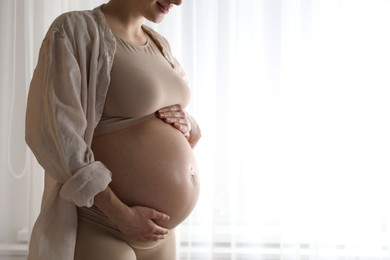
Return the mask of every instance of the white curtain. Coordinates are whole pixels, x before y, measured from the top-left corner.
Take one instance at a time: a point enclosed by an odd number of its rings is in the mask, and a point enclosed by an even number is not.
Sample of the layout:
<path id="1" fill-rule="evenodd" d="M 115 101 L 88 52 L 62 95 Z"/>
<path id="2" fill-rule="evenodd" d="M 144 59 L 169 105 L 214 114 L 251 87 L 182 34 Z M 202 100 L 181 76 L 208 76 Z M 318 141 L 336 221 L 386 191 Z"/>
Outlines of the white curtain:
<path id="1" fill-rule="evenodd" d="M 390 222 L 388 176 L 390 172 L 390 29 L 390 0 L 184 0 L 182 6 L 173 10 L 162 24 L 154 27 L 168 38 L 176 55 L 186 69 L 192 90 L 192 102 L 189 108 L 202 127 L 203 137 L 195 150 L 200 169 L 202 190 L 199 202 L 194 212 L 179 229 L 178 249 L 181 259 L 246 259 L 349 259 L 390 260 Z M 37 205 L 26 200 L 39 189 L 40 181 L 32 182 L 37 174 L 31 175 L 33 161 L 20 140 L 25 96 L 27 86 L 43 34 L 54 17 L 67 10 L 91 8 L 105 1 L 33 1 L 2 1 L 1 12 L 8 18 L 1 43 L 2 58 L 1 119 L 6 127 L 1 129 L 2 149 L 1 166 L 7 177 L 1 183 L 1 198 L 5 203 L 15 198 L 25 203 L 11 203 L 5 220 L 14 219 L 13 215 L 23 212 L 27 217 L 15 218 L 15 231 L 28 225 L 35 213 Z M 13 178 L 7 165 L 18 175 L 27 164 L 27 171 L 23 178 Z M 24 6 L 17 19 L 12 18 L 15 5 Z M 14 232 L 6 227 L 5 239 Z M 12 144 L 9 149 L 4 147 L 10 139 Z M 31 190 L 27 195 L 20 190 Z M 8 163 L 6 153 L 11 155 Z"/>
<path id="2" fill-rule="evenodd" d="M 196 150 L 201 169 L 202 191 L 199 203 L 193 215 L 181 229 L 181 257 L 188 259 L 390 259 L 389 207 L 390 139 L 390 30 L 390 1 L 368 0 L 254 0 L 206 1 L 185 1 L 182 10 L 162 24 L 161 31 L 170 36 L 184 63 L 193 87 L 193 111 L 202 126 L 204 136 Z"/>

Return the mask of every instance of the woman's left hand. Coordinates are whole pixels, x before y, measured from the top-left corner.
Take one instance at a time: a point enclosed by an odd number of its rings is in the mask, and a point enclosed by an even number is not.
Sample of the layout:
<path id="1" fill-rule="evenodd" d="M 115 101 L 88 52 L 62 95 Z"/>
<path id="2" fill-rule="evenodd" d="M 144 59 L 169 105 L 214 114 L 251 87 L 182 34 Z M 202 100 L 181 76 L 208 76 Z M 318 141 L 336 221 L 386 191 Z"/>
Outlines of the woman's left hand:
<path id="1" fill-rule="evenodd" d="M 180 105 L 173 105 L 161 109 L 156 112 L 157 117 L 169 124 L 170 124 L 181 132 L 182 132 L 184 136 L 188 139 L 190 137 L 191 125 L 191 124 L 187 116 L 187 113 L 182 109 Z"/>
<path id="2" fill-rule="evenodd" d="M 156 116 L 165 122 L 170 124 L 181 132 L 182 132 L 185 137 L 188 141 L 191 146 L 194 148 L 201 136 L 201 132 L 199 127 L 196 121 L 189 115 L 187 113 L 180 105 L 173 105 L 161 109 L 156 112 Z"/>

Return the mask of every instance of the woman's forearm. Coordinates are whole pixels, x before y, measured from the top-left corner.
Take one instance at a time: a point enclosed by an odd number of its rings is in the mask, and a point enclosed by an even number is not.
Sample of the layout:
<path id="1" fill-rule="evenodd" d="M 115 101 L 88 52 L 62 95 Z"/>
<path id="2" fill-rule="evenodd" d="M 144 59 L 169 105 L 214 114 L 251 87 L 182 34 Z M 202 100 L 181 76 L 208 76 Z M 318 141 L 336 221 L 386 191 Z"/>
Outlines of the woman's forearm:
<path id="1" fill-rule="evenodd" d="M 116 195 L 111 189 L 108 185 L 107 188 L 103 191 L 97 194 L 94 198 L 94 203 L 111 221 L 115 222 L 115 216 L 117 216 L 122 213 L 128 208 Z"/>

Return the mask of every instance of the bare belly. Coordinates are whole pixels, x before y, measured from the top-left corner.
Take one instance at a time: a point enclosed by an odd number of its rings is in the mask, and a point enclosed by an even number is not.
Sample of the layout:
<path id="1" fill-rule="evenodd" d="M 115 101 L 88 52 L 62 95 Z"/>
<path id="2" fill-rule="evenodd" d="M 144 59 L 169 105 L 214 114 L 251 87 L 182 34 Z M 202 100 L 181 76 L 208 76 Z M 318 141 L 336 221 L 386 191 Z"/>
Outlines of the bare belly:
<path id="1" fill-rule="evenodd" d="M 181 132 L 157 118 L 153 117 L 124 129 L 93 138 L 92 149 L 96 159 L 104 163 L 112 172 L 112 181 L 109 186 L 119 198 L 129 206 L 146 206 L 168 214 L 170 218 L 169 222 L 158 223 L 167 228 L 173 228 L 183 221 L 192 211 L 197 201 L 199 193 L 199 186 L 196 162 L 191 147 Z"/>

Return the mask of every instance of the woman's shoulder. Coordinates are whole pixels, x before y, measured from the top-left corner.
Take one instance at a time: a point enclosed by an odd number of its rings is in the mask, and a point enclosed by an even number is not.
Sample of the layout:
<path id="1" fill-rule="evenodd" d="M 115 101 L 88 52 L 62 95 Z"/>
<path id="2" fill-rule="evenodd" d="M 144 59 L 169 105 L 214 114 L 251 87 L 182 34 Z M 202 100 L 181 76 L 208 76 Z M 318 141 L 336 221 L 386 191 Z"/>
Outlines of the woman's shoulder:
<path id="1" fill-rule="evenodd" d="M 63 36 L 67 35 L 69 36 L 76 35 L 79 33 L 97 33 L 99 27 L 104 26 L 104 21 L 101 13 L 99 7 L 92 10 L 85 10 L 71 11 L 63 13 L 54 19 L 48 30 L 48 34 L 54 33 L 57 36 Z"/>

